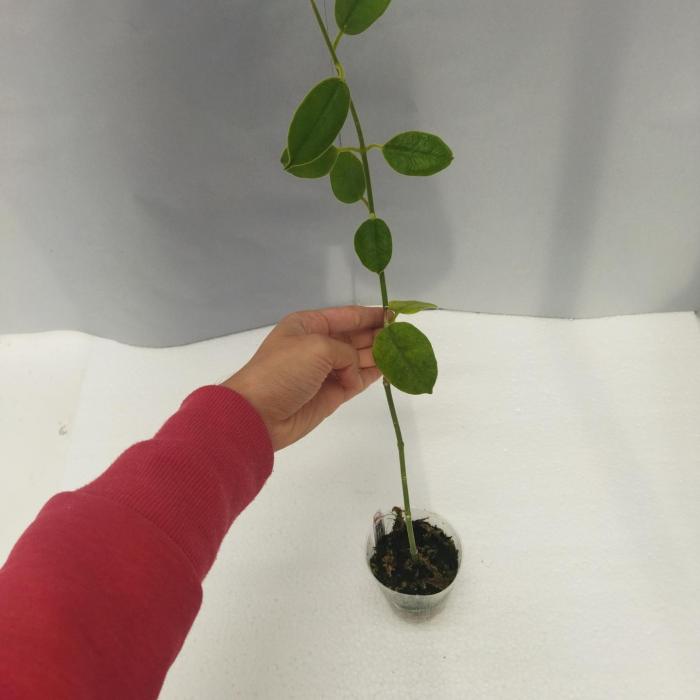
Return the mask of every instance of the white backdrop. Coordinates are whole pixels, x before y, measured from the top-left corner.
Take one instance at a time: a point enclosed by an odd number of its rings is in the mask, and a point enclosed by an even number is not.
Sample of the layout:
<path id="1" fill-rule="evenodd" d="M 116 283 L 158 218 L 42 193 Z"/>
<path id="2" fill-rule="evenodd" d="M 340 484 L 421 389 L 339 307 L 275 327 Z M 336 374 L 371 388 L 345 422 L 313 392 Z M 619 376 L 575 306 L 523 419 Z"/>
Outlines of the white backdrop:
<path id="1" fill-rule="evenodd" d="M 329 72 L 326 52 L 305 0 L 0 0 L 0 333 L 71 328 L 145 345 L 179 344 L 269 323 L 293 308 L 378 299 L 372 278 L 353 260 L 352 235 L 364 212 L 332 201 L 327 182 L 298 181 L 281 173 L 278 161 L 290 115 L 306 90 Z M 395 0 L 382 20 L 366 34 L 342 41 L 341 52 L 369 140 L 379 142 L 413 127 L 440 133 L 455 151 L 455 162 L 446 172 L 424 180 L 400 178 L 373 156 L 378 209 L 394 231 L 395 256 L 387 275 L 393 296 L 426 298 L 448 308 L 499 313 L 579 317 L 700 308 L 700 3 L 693 0 L 468 0 Z"/>

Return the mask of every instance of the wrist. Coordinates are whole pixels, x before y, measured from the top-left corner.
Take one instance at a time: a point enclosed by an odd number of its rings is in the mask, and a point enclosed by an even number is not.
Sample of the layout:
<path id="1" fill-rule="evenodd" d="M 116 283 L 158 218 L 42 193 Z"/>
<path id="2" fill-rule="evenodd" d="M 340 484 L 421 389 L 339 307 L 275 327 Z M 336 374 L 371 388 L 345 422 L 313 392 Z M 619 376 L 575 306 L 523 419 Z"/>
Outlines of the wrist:
<path id="1" fill-rule="evenodd" d="M 275 450 L 277 449 L 274 439 L 272 422 L 257 399 L 256 394 L 252 386 L 246 379 L 244 371 L 242 369 L 220 385 L 230 390 L 242 397 L 256 412 L 264 424 L 269 436 Z"/>

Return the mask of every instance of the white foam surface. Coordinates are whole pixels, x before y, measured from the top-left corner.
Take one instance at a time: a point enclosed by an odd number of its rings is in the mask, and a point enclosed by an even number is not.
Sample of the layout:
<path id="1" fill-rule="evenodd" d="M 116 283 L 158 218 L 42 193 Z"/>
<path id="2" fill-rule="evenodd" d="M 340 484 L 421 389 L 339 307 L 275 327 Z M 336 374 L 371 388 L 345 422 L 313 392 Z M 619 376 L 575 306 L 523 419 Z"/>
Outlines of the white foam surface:
<path id="1" fill-rule="evenodd" d="M 698 700 L 700 691 L 700 329 L 695 315 L 684 313 L 569 321 L 436 312 L 413 318 L 433 341 L 441 368 L 434 396 L 396 398 L 405 433 L 414 505 L 440 512 L 459 530 L 464 547 L 462 574 L 444 612 L 428 622 L 412 624 L 392 613 L 364 567 L 363 542 L 373 511 L 400 502 L 400 485 L 391 425 L 379 385 L 344 407 L 311 436 L 277 455 L 274 473 L 259 496 L 234 525 L 206 582 L 203 608 L 165 684 L 162 698 L 459 698 L 513 700 L 556 698 Z M 51 493 L 91 480 L 131 443 L 150 435 L 195 386 L 220 381 L 247 360 L 267 331 L 263 329 L 187 346 L 157 350 L 132 347 L 70 332 L 0 337 L 0 480 L 0 558 Z"/>

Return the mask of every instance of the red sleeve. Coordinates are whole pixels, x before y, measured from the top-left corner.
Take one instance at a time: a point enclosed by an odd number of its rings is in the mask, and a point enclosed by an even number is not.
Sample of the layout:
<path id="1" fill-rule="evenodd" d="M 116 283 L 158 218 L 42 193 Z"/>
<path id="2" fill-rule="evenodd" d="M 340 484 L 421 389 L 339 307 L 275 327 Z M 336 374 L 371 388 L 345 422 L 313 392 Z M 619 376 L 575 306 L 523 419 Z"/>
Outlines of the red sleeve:
<path id="1" fill-rule="evenodd" d="M 79 490 L 56 495 L 45 506 L 14 547 L 0 573 L 0 698 L 80 699 L 85 698 L 156 698 L 202 602 L 201 584 L 231 523 L 259 491 L 272 470 L 273 452 L 267 431 L 259 416 L 243 398 L 227 388 L 212 386 L 195 391 L 152 439 L 132 446 L 99 478 Z"/>

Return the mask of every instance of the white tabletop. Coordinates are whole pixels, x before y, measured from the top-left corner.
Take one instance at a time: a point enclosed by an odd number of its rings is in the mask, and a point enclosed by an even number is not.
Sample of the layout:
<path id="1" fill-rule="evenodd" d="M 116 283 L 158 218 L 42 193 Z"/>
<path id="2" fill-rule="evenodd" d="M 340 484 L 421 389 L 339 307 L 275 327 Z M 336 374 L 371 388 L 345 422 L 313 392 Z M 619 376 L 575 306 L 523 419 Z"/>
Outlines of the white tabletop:
<path id="1" fill-rule="evenodd" d="M 395 616 L 365 569 L 363 543 L 374 510 L 400 503 L 400 484 L 392 430 L 381 390 L 378 385 L 342 409 L 307 439 L 277 455 L 274 473 L 257 499 L 235 523 L 206 582 L 203 608 L 161 693 L 166 700 L 193 698 L 414 698 L 638 700 L 696 700 L 700 695 L 700 332 L 696 316 L 686 313 L 570 321 L 434 312 L 413 318 L 433 340 L 441 370 L 434 396 L 397 397 L 405 436 L 414 505 L 440 512 L 459 530 L 464 547 L 462 573 L 443 613 L 418 625 Z M 194 386 L 221 380 L 247 359 L 265 333 L 264 329 L 178 348 L 146 350 L 69 332 L 0 337 L 0 559 L 46 499 L 58 489 L 76 487 L 99 473 L 128 445 L 151 434 Z"/>

